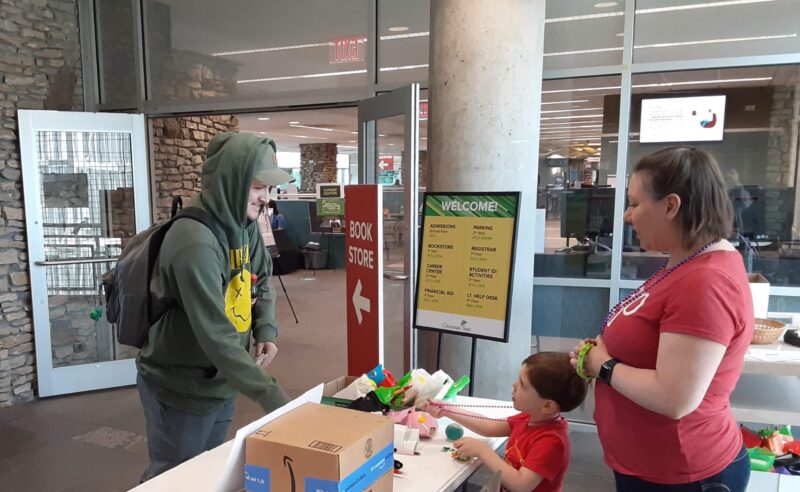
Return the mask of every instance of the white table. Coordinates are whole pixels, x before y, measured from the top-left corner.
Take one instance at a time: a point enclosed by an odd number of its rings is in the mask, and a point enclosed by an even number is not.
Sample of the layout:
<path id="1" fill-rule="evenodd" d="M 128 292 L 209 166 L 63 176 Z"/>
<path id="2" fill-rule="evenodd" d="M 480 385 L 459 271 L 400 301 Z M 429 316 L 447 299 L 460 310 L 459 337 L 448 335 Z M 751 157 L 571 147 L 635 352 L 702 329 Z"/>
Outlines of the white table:
<path id="1" fill-rule="evenodd" d="M 738 421 L 772 424 L 800 425 L 800 394 L 796 391 L 798 383 L 796 378 L 800 377 L 800 349 L 780 341 L 769 345 L 750 345 L 745 358 L 743 374 L 738 392 L 734 394 L 735 400 L 732 407 L 734 415 Z M 747 374 L 781 377 L 774 380 L 774 384 L 753 384 L 747 379 Z M 778 408 L 764 408 L 764 402 L 779 402 Z M 760 360 L 758 353 L 762 356 L 766 355 L 777 356 L 772 360 Z M 782 354 L 786 354 L 786 360 L 776 360 Z"/>
<path id="2" fill-rule="evenodd" d="M 747 490 L 747 492 L 795 492 L 800 491 L 800 476 L 790 476 L 764 472 L 757 472 L 753 471 L 751 475 Z"/>
<path id="3" fill-rule="evenodd" d="M 467 463 L 460 462 L 451 458 L 450 453 L 442 452 L 442 447 L 451 445 L 444 436 L 444 427 L 451 422 L 447 419 L 441 419 L 440 426 L 441 430 L 434 439 L 426 440 L 419 456 L 408 456 L 395 454 L 395 458 L 403 462 L 403 478 L 396 476 L 394 480 L 394 492 L 424 492 L 433 491 L 450 492 L 455 490 L 475 472 L 482 465 L 477 460 Z M 220 446 L 202 454 L 159 476 L 131 490 L 137 492 L 197 492 L 214 490 L 232 447 L 232 441 L 228 441 Z M 510 402 L 466 397 L 458 397 L 455 403 L 468 404 L 501 405 L 510 405 Z M 499 418 L 509 416 L 517 413 L 512 409 L 481 409 L 474 409 L 484 415 Z M 492 448 L 496 450 L 505 442 L 505 438 L 485 439 Z M 465 429 L 465 436 L 476 436 Z"/>
<path id="4" fill-rule="evenodd" d="M 445 427 L 453 421 L 443 417 L 439 422 L 439 430 L 433 439 L 424 439 L 420 455 L 414 456 L 395 454 L 395 458 L 403 463 L 404 478 L 395 477 L 394 484 L 394 492 L 425 492 L 429 491 L 446 492 L 454 491 L 472 475 L 481 465 L 480 461 L 476 460 L 466 463 L 455 460 L 451 457 L 450 453 L 441 451 L 443 447 L 452 447 L 452 442 L 447 440 L 444 431 Z M 519 413 L 512 408 L 464 408 L 471 411 L 494 418 L 503 418 Z M 512 402 L 459 396 L 454 404 L 511 405 Z M 487 442 L 492 449 L 496 450 L 505 442 L 507 438 L 481 438 L 465 428 L 465 436 L 478 438 Z"/>

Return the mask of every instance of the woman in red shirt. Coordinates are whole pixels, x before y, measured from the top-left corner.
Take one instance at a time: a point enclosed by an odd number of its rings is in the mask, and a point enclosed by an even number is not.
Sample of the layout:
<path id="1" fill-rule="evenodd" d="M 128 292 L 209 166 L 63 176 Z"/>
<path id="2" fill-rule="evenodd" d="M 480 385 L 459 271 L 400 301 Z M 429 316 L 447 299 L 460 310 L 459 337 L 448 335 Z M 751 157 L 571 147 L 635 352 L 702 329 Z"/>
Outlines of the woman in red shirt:
<path id="1" fill-rule="evenodd" d="M 577 365 L 577 354 L 586 342 L 593 344 L 582 365 L 590 376 L 597 377 L 595 417 L 606 463 L 614 470 L 618 491 L 745 491 L 751 468 L 738 427 L 730 408 L 729 398 L 742 371 L 744 355 L 751 340 L 754 322 L 753 307 L 748 281 L 741 256 L 725 238 L 731 237 L 732 208 L 720 169 L 713 157 L 701 150 L 689 147 L 671 147 L 646 156 L 636 166 L 628 187 L 628 207 L 623 218 L 634 227 L 644 250 L 668 252 L 669 262 L 609 313 L 603 324 L 602 335 L 578 345 L 571 354 L 573 365 Z"/>

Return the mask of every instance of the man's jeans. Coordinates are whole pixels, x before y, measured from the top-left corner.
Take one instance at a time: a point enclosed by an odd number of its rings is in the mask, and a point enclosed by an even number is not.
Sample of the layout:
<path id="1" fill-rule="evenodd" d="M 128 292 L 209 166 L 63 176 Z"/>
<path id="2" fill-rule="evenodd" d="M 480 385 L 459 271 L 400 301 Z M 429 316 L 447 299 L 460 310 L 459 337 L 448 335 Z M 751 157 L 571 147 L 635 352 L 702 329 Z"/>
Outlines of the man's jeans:
<path id="1" fill-rule="evenodd" d="M 234 401 L 232 400 L 222 405 L 210 415 L 203 416 L 183 412 L 158 401 L 146 385 L 141 376 L 137 374 L 137 385 L 146 420 L 149 458 L 150 463 L 141 478 L 142 483 L 194 457 L 223 443 L 234 415 Z"/>

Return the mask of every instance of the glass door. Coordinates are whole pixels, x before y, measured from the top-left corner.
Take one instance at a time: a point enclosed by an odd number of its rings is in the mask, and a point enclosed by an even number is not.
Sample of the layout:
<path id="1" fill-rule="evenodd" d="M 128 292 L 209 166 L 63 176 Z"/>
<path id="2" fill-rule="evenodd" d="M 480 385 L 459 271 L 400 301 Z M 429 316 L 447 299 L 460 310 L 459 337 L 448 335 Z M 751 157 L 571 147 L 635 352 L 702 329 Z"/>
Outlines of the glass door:
<path id="1" fill-rule="evenodd" d="M 19 120 L 26 223 L 30 269 L 39 393 L 42 397 L 135 384 L 136 371 L 134 361 L 138 349 L 118 344 L 114 327 L 106 322 L 104 300 L 99 275 L 112 268 L 126 242 L 150 223 L 145 119 L 143 115 L 19 110 Z"/>
<path id="2" fill-rule="evenodd" d="M 419 84 L 408 86 L 359 102 L 359 182 L 366 184 L 383 184 L 384 276 L 383 280 L 384 318 L 384 365 L 396 375 L 403 374 L 415 365 L 412 348 L 416 345 L 412 328 L 417 246 L 419 186 Z"/>

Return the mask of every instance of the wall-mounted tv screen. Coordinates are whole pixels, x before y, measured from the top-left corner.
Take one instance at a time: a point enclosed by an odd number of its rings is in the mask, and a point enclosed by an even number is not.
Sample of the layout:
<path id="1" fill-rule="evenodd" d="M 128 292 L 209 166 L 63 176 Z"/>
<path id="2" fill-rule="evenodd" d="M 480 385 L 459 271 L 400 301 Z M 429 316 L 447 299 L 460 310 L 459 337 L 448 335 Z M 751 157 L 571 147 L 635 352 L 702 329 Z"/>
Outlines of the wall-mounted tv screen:
<path id="1" fill-rule="evenodd" d="M 723 137 L 726 96 L 722 95 L 706 96 L 642 99 L 642 105 L 639 141 L 643 143 L 652 143 L 712 141 L 722 141 Z"/>

